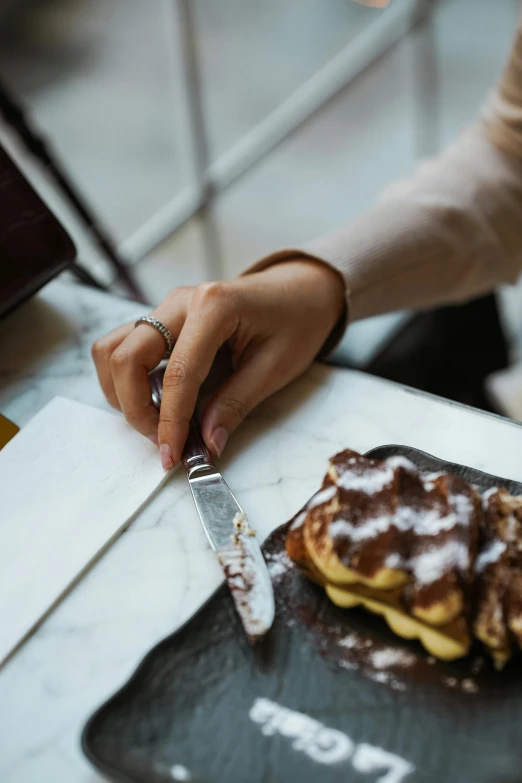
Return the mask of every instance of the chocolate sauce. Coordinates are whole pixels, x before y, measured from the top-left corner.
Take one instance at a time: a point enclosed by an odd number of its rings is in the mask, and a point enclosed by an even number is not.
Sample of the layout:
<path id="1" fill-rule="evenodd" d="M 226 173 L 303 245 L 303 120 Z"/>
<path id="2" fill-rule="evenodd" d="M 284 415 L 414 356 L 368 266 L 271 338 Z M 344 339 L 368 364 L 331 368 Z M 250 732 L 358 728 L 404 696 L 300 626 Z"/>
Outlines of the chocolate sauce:
<path id="1" fill-rule="evenodd" d="M 475 554 L 480 514 L 480 500 L 477 492 L 461 479 L 445 474 L 423 476 L 409 460 L 401 457 L 391 458 L 385 461 L 371 460 L 348 449 L 332 458 L 329 476 L 337 488 L 338 510 L 325 514 L 324 505 L 308 506 L 310 515 L 317 522 L 315 537 L 320 551 L 321 538 L 331 537 L 334 552 L 345 566 L 369 580 L 386 567 L 406 572 L 411 586 L 405 591 L 404 598 L 409 607 L 428 607 L 445 599 L 449 593 L 458 594 L 458 606 L 467 603 Z"/>
<path id="2" fill-rule="evenodd" d="M 477 489 L 458 477 L 447 473 L 423 474 L 406 458 L 394 457 L 381 461 L 367 458 L 349 449 L 334 456 L 322 486 L 290 524 L 287 539 L 287 552 L 304 573 L 319 584 L 325 584 L 332 552 L 346 568 L 368 584 L 380 573 L 403 573 L 406 582 L 397 590 L 397 608 L 416 615 L 435 625 L 455 619 L 466 626 L 469 620 L 475 636 L 485 643 L 497 662 L 503 664 L 510 656 L 513 641 L 522 647 L 522 498 L 513 498 L 506 490 L 490 489 L 481 497 Z M 324 573 L 312 562 L 303 532 L 305 528 L 320 564 L 325 563 Z"/>
<path id="3" fill-rule="evenodd" d="M 474 620 L 474 631 L 477 636 L 502 658 L 510 655 L 512 640 L 522 645 L 522 499 L 512 497 L 504 488 L 487 492 L 483 498 L 484 514 L 481 530 L 481 550 L 476 562 L 476 608 Z"/>

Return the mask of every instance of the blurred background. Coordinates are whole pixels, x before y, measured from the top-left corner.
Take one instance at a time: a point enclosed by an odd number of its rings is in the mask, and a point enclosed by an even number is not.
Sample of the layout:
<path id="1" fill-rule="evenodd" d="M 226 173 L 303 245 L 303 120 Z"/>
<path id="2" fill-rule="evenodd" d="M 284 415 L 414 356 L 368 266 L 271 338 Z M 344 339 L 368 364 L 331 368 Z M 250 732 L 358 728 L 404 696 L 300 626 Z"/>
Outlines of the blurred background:
<path id="1" fill-rule="evenodd" d="M 419 158 L 434 154 L 472 120 L 506 62 L 521 5 L 520 0 L 394 0 L 386 11 L 371 9 L 347 0 L 116 0 L 4 0 L 0 4 L 0 78 L 37 132 L 44 134 L 54 155 L 112 240 L 147 301 L 157 304 L 172 287 L 233 275 L 269 251 L 308 240 L 339 225 L 369 205 L 386 184 L 409 173 Z M 402 313 L 354 324 L 333 360 L 522 419 L 498 394 L 499 385 L 486 380 L 522 355 L 522 295 L 517 288 L 499 294 L 498 309 L 489 301 L 419 317 Z M 16 131 L 5 120 L 0 126 L 0 142 L 8 149 L 75 239 L 82 264 L 104 285 L 112 286 L 115 274 L 45 168 L 28 152 Z"/>

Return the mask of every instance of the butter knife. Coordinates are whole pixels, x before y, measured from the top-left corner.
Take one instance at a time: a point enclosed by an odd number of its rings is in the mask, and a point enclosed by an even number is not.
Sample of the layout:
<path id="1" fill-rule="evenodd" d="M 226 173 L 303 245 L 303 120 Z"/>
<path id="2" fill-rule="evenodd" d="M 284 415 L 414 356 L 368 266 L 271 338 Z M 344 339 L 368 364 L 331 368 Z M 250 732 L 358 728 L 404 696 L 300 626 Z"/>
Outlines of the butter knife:
<path id="1" fill-rule="evenodd" d="M 209 452 L 201 436 L 198 420 L 195 415 L 191 421 L 188 435 L 182 458 L 197 511 L 211 547 L 215 551 L 223 571 L 237 611 L 247 635 L 253 643 L 265 635 L 272 625 L 275 613 L 274 593 L 270 576 L 254 531 L 250 527 L 245 514 L 221 474 L 212 462 Z M 158 368 L 149 374 L 153 404 L 159 410 L 161 404 L 164 369 Z"/>

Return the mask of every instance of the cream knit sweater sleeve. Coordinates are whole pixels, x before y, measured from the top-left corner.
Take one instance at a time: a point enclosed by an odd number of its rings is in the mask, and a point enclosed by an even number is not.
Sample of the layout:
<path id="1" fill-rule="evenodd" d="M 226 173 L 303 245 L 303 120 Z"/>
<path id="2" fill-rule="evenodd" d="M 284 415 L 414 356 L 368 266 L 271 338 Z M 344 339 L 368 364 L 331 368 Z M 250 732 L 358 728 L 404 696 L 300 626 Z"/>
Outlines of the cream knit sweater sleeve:
<path id="1" fill-rule="evenodd" d="M 308 256 L 327 263 L 339 270 L 345 280 L 350 321 L 396 309 L 422 308 L 444 303 L 463 301 L 490 290 L 500 283 L 515 281 L 522 270 L 522 23 L 518 30 L 507 68 L 499 86 L 487 101 L 479 119 L 449 148 L 438 157 L 419 165 L 412 177 L 388 188 L 373 207 L 348 224 L 304 247 L 283 250 L 259 261 L 249 272 L 298 256 Z"/>

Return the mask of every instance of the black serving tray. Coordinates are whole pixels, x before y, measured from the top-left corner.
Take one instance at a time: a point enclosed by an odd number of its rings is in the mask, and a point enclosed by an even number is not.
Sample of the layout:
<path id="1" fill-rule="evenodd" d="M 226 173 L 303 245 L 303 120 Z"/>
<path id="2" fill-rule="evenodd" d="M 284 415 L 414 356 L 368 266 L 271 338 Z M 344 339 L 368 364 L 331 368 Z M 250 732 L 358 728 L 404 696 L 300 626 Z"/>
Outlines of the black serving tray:
<path id="1" fill-rule="evenodd" d="M 263 548 L 274 579 L 277 610 L 275 624 L 264 641 L 251 648 L 242 630 L 226 586 L 222 586 L 189 622 L 150 651 L 126 685 L 91 717 L 82 736 L 83 749 L 90 761 L 112 780 L 130 783 L 166 783 L 178 780 L 205 783 L 493 783 L 522 782 L 522 667 L 516 658 L 499 674 L 478 648 L 466 659 L 451 663 L 434 662 L 418 643 L 398 639 L 382 620 L 361 610 L 339 610 L 326 597 L 324 591 L 305 579 L 285 557 L 286 524 L 270 535 Z M 513 493 L 522 494 L 522 485 L 440 460 L 405 446 L 382 446 L 368 453 L 378 458 L 401 454 L 425 470 L 451 471 L 483 489 L 502 484 Z"/>

